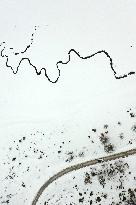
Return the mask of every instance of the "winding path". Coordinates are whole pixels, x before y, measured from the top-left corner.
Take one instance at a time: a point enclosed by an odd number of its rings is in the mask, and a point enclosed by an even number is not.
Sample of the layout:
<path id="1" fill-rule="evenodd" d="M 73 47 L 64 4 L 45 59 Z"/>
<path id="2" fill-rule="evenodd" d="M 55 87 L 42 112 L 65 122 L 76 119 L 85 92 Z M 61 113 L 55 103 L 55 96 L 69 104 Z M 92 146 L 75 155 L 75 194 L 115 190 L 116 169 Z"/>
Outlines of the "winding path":
<path id="1" fill-rule="evenodd" d="M 52 183 L 61 177 L 73 171 L 75 171 L 83 168 L 86 167 L 100 163 L 109 161 L 127 157 L 130 155 L 132 155 L 136 154 L 136 149 L 132 149 L 127 151 L 122 152 L 107 156 L 104 156 L 104 157 L 92 160 L 86 161 L 82 163 L 77 164 L 66 168 L 62 170 L 47 180 L 41 187 L 37 193 L 35 197 L 32 202 L 32 205 L 36 205 L 40 197 L 47 187 Z"/>
<path id="2" fill-rule="evenodd" d="M 42 68 L 38 71 L 37 67 L 34 65 L 32 63 L 30 59 L 26 57 L 22 57 L 19 62 L 16 68 L 13 68 L 9 63 L 9 56 L 6 54 L 4 54 L 5 48 L 5 42 L 3 42 L 0 44 L 0 48 L 2 46 L 4 46 L 2 50 L 0 52 L 0 56 L 6 60 L 6 67 L 11 69 L 13 73 L 13 74 L 17 74 L 20 66 L 23 61 L 27 61 L 28 62 L 30 66 L 34 68 L 35 72 L 37 75 L 41 75 L 43 69 L 45 76 L 50 83 L 57 83 L 60 77 L 61 72 L 59 68 L 59 64 L 68 64 L 70 62 L 71 58 L 71 53 L 74 52 L 79 58 L 83 60 L 90 59 L 97 55 L 102 54 L 104 54 L 106 58 L 108 58 L 110 66 L 111 69 L 116 80 L 117 79 L 122 79 L 128 77 L 128 76 L 136 74 L 135 71 L 132 71 L 122 75 L 118 75 L 115 69 L 114 68 L 113 60 L 109 53 L 108 52 L 104 50 L 100 50 L 90 55 L 84 57 L 80 55 L 81 54 L 74 49 L 70 49 L 68 53 L 68 60 L 65 62 L 61 61 L 61 60 L 56 63 L 56 67 L 58 71 L 58 75 L 56 79 L 54 81 L 50 79 L 47 73 L 47 69 L 46 68 Z M 31 35 L 31 40 L 30 42 L 23 51 L 19 52 L 15 52 L 13 48 L 10 49 L 13 49 L 13 55 L 18 55 L 26 53 L 29 48 L 30 48 L 33 43 L 34 39 L 34 36 L 35 32 Z M 37 27 L 35 25 L 35 30 L 36 32 Z"/>

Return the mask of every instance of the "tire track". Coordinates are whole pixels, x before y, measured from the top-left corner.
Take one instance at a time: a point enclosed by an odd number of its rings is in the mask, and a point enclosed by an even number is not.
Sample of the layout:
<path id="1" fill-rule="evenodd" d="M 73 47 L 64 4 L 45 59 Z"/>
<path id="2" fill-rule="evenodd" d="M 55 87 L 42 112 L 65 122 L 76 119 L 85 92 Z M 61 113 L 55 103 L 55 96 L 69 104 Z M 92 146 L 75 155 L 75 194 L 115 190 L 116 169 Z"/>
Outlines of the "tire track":
<path id="1" fill-rule="evenodd" d="M 32 205 L 36 205 L 40 197 L 47 187 L 52 183 L 61 177 L 69 173 L 86 167 L 98 164 L 99 163 L 108 162 L 106 161 L 116 160 L 116 159 L 128 157 L 128 156 L 136 154 L 136 149 L 132 149 L 127 151 L 122 152 L 107 156 L 105 156 L 101 158 L 96 159 L 87 161 L 85 162 L 74 165 L 73 165 L 62 170 L 47 180 L 41 187 L 37 193 L 35 197 L 32 202 Z"/>

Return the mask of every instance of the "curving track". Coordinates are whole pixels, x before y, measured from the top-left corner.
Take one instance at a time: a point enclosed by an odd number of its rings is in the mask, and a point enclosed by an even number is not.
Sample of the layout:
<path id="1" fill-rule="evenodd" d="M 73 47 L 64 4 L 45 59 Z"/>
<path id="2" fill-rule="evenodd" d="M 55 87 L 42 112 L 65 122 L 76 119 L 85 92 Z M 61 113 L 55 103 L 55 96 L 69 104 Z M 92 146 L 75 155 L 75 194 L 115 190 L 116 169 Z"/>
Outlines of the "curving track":
<path id="1" fill-rule="evenodd" d="M 50 79 L 47 73 L 47 69 L 46 68 L 42 68 L 38 71 L 37 67 L 34 65 L 32 63 L 30 59 L 26 57 L 21 58 L 16 68 L 14 68 L 10 65 L 9 64 L 9 56 L 5 54 L 4 53 L 6 47 L 5 46 L 5 42 L 2 42 L 0 45 L 0 47 L 3 46 L 5 47 L 0 51 L 0 56 L 6 60 L 6 67 L 11 69 L 13 73 L 13 74 L 17 74 L 20 66 L 23 61 L 27 61 L 31 67 L 35 70 L 36 75 L 41 75 L 42 71 L 44 71 L 44 74 L 47 79 L 50 83 L 57 83 L 60 77 L 61 72 L 59 68 L 59 64 L 68 64 L 70 62 L 71 58 L 71 53 L 74 52 L 79 58 L 83 60 L 90 59 L 97 55 L 102 54 L 104 54 L 106 58 L 108 58 L 111 70 L 116 80 L 117 79 L 122 79 L 128 77 L 128 76 L 136 74 L 135 71 L 132 71 L 125 74 L 119 76 L 114 68 L 113 60 L 109 53 L 108 52 L 104 50 L 100 50 L 90 55 L 84 57 L 80 55 L 81 54 L 74 49 L 70 49 L 68 53 L 68 60 L 65 62 L 61 61 L 61 60 L 56 63 L 56 67 L 58 71 L 58 75 L 56 79 L 53 81 Z M 34 39 L 34 34 L 36 33 L 32 33 L 31 38 L 30 44 L 26 46 L 26 47 L 23 51 L 19 52 L 14 52 L 14 49 L 13 51 L 13 55 L 18 55 L 26 53 L 29 48 L 30 48 L 33 43 Z M 35 30 L 36 32 L 37 28 L 35 25 Z"/>
<path id="2" fill-rule="evenodd" d="M 40 197 L 47 187 L 52 183 L 61 177 L 69 173 L 70 172 L 78 170 L 88 166 L 94 165 L 100 163 L 109 161 L 114 160 L 121 158 L 128 157 L 129 155 L 133 155 L 136 154 L 136 149 L 132 149 L 127 151 L 122 152 L 107 156 L 105 156 L 101 158 L 96 159 L 87 161 L 82 163 L 77 164 L 66 168 L 62 170 L 47 180 L 41 187 L 37 193 L 35 197 L 32 202 L 32 205 L 36 205 Z"/>

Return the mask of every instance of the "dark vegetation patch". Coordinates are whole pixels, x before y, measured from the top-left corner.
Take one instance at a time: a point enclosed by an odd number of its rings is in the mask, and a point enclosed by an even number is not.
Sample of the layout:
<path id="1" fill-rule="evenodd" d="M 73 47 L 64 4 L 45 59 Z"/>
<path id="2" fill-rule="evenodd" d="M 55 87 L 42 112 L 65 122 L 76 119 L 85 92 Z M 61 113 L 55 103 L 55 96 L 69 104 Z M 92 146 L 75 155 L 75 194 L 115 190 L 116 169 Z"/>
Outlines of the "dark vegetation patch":
<path id="1" fill-rule="evenodd" d="M 119 136 L 120 139 L 124 139 L 124 133 L 120 133 Z"/>
<path id="2" fill-rule="evenodd" d="M 91 170 L 90 174 L 92 177 L 97 176 L 98 180 L 101 186 L 105 187 L 105 184 L 108 183 L 109 180 L 113 180 L 115 176 L 120 175 L 120 176 L 124 176 L 126 171 L 129 167 L 128 164 L 123 162 L 124 161 L 118 160 L 120 161 L 117 161 L 113 163 L 106 163 L 102 164 L 100 169 L 99 170 L 94 168 L 92 169 Z"/>
<path id="3" fill-rule="evenodd" d="M 92 183 L 90 174 L 87 172 L 85 174 L 84 183 L 87 184 L 91 184 Z"/>
<path id="4" fill-rule="evenodd" d="M 135 118 L 136 117 L 136 113 L 133 111 L 132 110 L 131 108 L 127 110 L 127 113 L 129 113 L 129 115 L 131 118 Z"/>
<path id="5" fill-rule="evenodd" d="M 113 202 L 109 205 L 136 205 L 136 189 L 128 188 L 127 190 L 123 190 L 119 192 L 119 201 L 117 203 Z"/>
<path id="6" fill-rule="evenodd" d="M 136 132 L 136 124 L 134 124 L 133 126 L 132 124 L 131 130 L 134 132 Z"/>
<path id="7" fill-rule="evenodd" d="M 66 162 L 71 162 L 75 157 L 74 153 L 73 152 L 73 151 L 66 153 L 67 157 Z"/>
<path id="8" fill-rule="evenodd" d="M 110 143 L 109 134 L 108 136 L 109 133 L 107 129 L 108 127 L 108 125 L 104 125 L 104 129 L 105 127 L 106 131 L 102 132 L 99 137 L 101 143 L 104 147 L 104 151 L 107 153 L 112 153 L 115 149 L 114 145 Z"/>
<path id="9" fill-rule="evenodd" d="M 108 145 L 107 143 L 104 147 L 105 152 L 110 153 L 114 151 L 114 145 L 110 143 Z"/>

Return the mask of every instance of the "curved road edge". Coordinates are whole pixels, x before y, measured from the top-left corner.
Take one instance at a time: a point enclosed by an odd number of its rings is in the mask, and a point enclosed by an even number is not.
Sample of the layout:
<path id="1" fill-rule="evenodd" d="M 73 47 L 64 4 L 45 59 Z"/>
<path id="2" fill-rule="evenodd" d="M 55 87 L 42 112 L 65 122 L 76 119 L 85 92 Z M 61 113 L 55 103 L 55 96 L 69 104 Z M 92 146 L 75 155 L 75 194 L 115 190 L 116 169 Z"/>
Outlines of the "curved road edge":
<path id="1" fill-rule="evenodd" d="M 52 183 L 61 177 L 73 171 L 75 171 L 83 168 L 89 166 L 97 164 L 103 162 L 105 162 L 118 159 L 120 158 L 124 158 L 129 156 L 132 155 L 136 154 L 136 149 L 132 149 L 130 150 L 118 153 L 111 155 L 105 156 L 97 159 L 86 161 L 82 163 L 79 163 L 75 165 L 73 165 L 62 170 L 56 174 L 54 175 L 45 182 L 41 187 L 37 193 L 35 197 L 32 202 L 32 205 L 36 205 L 40 197 L 45 189 Z"/>

